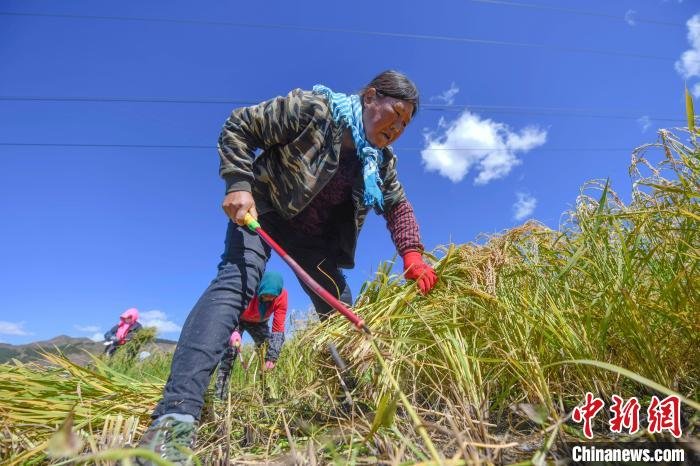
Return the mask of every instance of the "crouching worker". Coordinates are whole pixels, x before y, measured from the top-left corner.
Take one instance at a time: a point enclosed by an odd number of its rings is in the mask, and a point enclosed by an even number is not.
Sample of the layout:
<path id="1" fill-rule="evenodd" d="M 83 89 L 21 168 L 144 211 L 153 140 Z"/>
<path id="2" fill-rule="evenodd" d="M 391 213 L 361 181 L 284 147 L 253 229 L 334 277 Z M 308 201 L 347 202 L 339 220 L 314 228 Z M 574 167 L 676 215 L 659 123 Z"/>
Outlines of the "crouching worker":
<path id="1" fill-rule="evenodd" d="M 120 315 L 120 322 L 107 332 L 104 334 L 105 344 L 105 353 L 112 356 L 117 349 L 133 338 L 134 334 L 143 328 L 139 322 L 138 323 L 139 315 L 137 308 L 130 308 Z"/>
<path id="2" fill-rule="evenodd" d="M 231 370 L 236 358 L 240 353 L 242 334 L 247 331 L 252 337 L 257 348 L 268 342 L 265 360 L 264 370 L 273 369 L 280 354 L 284 341 L 284 327 L 288 304 L 287 291 L 283 289 L 283 277 L 277 272 L 266 272 L 263 276 L 258 287 L 257 292 L 240 318 L 239 327 L 231 335 L 228 346 L 219 364 L 215 389 L 215 395 L 223 401 L 227 395 Z M 272 316 L 272 328 L 271 333 L 268 325 L 268 321 Z"/>
<path id="3" fill-rule="evenodd" d="M 229 219 L 225 245 L 217 275 L 192 309 L 182 329 L 162 399 L 152 414 L 153 422 L 140 441 L 139 447 L 158 452 L 166 459 L 177 464 L 192 464 L 192 457 L 183 447 L 194 449 L 198 421 L 212 374 L 227 346 L 231 333 L 239 326 L 239 318 L 253 298 L 271 253 L 270 247 L 255 233 L 244 226 L 244 216 L 249 213 L 314 280 L 344 303 L 353 303 L 351 292 L 341 268 L 353 268 L 358 236 L 371 209 L 383 216 L 397 251 L 403 259 L 405 277 L 415 281 L 420 293 L 428 293 L 437 281 L 436 273 L 422 258 L 423 247 L 415 214 L 397 174 L 397 158 L 390 145 L 399 138 L 418 110 L 419 98 L 417 87 L 404 75 L 392 70 L 378 75 L 357 94 L 339 93 L 319 84 L 311 91 L 297 89 L 257 105 L 234 110 L 226 122 L 219 138 L 220 173 L 227 185 L 222 207 Z M 321 319 L 329 318 L 333 309 L 302 283 Z M 141 464 L 154 464 L 140 459 Z"/>

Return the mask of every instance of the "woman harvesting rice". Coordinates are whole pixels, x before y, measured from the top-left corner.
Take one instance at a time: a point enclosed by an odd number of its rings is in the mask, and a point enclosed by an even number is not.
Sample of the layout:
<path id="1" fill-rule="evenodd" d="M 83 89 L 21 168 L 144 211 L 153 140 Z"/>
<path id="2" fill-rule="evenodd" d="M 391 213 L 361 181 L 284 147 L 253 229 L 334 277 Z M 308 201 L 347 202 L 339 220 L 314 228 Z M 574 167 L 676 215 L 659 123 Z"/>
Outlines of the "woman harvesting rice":
<path id="1" fill-rule="evenodd" d="M 227 185 L 222 208 L 230 219 L 223 253 L 216 277 L 192 309 L 184 325 L 173 359 L 163 398 L 153 413 L 153 422 L 141 440 L 140 446 L 159 452 L 170 461 L 186 465 L 190 459 L 181 447 L 193 448 L 197 422 L 210 378 L 244 309 L 253 296 L 270 254 L 270 248 L 255 234 L 242 225 L 246 212 L 258 219 L 263 228 L 322 286 L 348 304 L 352 302 L 351 292 L 340 269 L 353 267 L 357 238 L 370 208 L 384 216 L 394 244 L 403 259 L 405 276 L 416 281 L 421 293 L 429 292 L 437 280 L 434 270 L 421 259 L 423 247 L 413 210 L 398 179 L 395 156 L 389 145 L 397 140 L 418 110 L 419 95 L 414 83 L 398 71 L 385 71 L 377 76 L 357 95 L 338 94 L 323 86 L 315 86 L 313 91 L 297 90 L 254 106 L 234 110 L 226 122 L 219 139 L 220 173 Z M 328 317 L 332 308 L 301 283 L 322 320 Z"/>
<path id="2" fill-rule="evenodd" d="M 137 308 L 129 308 L 120 315 L 120 322 L 114 326 L 107 332 L 104 334 L 105 346 L 106 344 L 105 353 L 112 356 L 117 349 L 127 343 L 142 327 L 138 321 L 139 319 L 139 314 Z"/>
<path id="3" fill-rule="evenodd" d="M 268 344 L 265 359 L 265 370 L 273 369 L 280 354 L 285 338 L 285 322 L 288 305 L 287 291 L 283 287 L 283 278 L 278 272 L 265 272 L 258 286 L 256 293 L 239 319 L 239 327 L 234 330 L 229 339 L 229 345 L 225 351 L 218 366 L 215 389 L 215 395 L 222 400 L 226 398 L 231 370 L 236 358 L 240 353 L 243 332 L 248 332 L 259 349 L 266 341 Z M 268 326 L 268 322 L 272 318 L 272 330 Z"/>

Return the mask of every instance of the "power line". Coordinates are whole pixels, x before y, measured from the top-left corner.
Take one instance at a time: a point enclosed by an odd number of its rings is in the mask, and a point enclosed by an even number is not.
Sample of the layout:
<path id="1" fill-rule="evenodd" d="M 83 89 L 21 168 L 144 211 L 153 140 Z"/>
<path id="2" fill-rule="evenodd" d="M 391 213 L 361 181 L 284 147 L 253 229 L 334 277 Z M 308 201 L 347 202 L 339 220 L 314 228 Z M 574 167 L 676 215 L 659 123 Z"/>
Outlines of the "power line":
<path id="1" fill-rule="evenodd" d="M 213 99 L 199 98 L 195 99 L 162 97 L 164 98 L 152 97 L 106 97 L 84 96 L 67 97 L 53 96 L 0 96 L 0 100 L 5 101 L 26 101 L 49 102 L 115 102 L 138 103 L 181 103 L 204 104 L 225 104 L 248 105 L 253 104 L 253 101 L 243 101 L 232 99 Z"/>
<path id="2" fill-rule="evenodd" d="M 60 96 L 0 96 L 0 101 L 26 101 L 49 102 L 104 102 L 127 103 L 164 103 L 187 104 L 224 104 L 245 106 L 258 104 L 261 101 L 252 101 L 235 99 L 217 98 L 183 98 L 161 97 L 126 97 L 94 96 L 62 97 Z"/>
<path id="3" fill-rule="evenodd" d="M 27 143 L 5 142 L 0 142 L 0 146 L 36 147 L 66 147 L 89 148 L 147 148 L 170 149 L 216 149 L 216 146 L 212 145 L 167 145 L 145 144 L 114 144 L 92 143 Z"/>
<path id="4" fill-rule="evenodd" d="M 618 20 L 625 20 L 625 16 L 586 10 L 581 10 L 548 5 L 538 4 L 523 3 L 505 0 L 467 0 L 476 3 L 496 5 L 530 9 L 545 10 L 576 15 L 604 18 Z M 667 21 L 662 21 L 635 17 L 631 19 L 636 23 L 643 23 L 666 26 L 681 27 L 685 27 L 686 24 Z"/>
<path id="5" fill-rule="evenodd" d="M 8 142 L 0 142 L 0 146 L 5 147 L 51 147 L 96 148 L 138 148 L 161 149 L 217 149 L 216 145 L 176 144 L 167 145 L 157 144 L 125 144 L 85 143 L 40 143 Z M 545 147 L 543 148 L 535 148 L 531 150 L 551 152 L 606 152 L 629 151 L 629 148 L 599 148 L 595 147 L 589 148 L 553 148 Z M 508 151 L 515 152 L 511 149 L 500 147 L 474 147 L 472 148 L 437 148 L 429 150 L 442 151 L 486 151 L 490 152 L 499 151 Z M 427 148 L 416 147 L 395 147 L 395 152 L 408 151 L 422 151 Z"/>
<path id="6" fill-rule="evenodd" d="M 381 37 L 442 41 L 450 42 L 538 49 L 574 53 L 583 53 L 632 58 L 667 61 L 676 61 L 676 58 L 638 53 L 596 49 L 570 47 L 542 44 L 506 41 L 438 35 L 405 33 L 339 28 L 334 28 L 299 26 L 280 24 L 263 24 L 241 23 L 222 21 L 140 17 L 60 14 L 36 13 L 0 12 L 0 16 L 31 17 L 39 17 L 69 19 L 121 21 L 150 22 L 197 25 L 220 26 L 257 29 L 271 29 L 310 32 L 351 34 Z"/>
<path id="7" fill-rule="evenodd" d="M 639 120 L 640 116 L 624 114 L 603 113 L 607 110 L 583 109 L 560 107 L 540 107 L 487 105 L 477 104 L 472 105 L 468 104 L 462 105 L 441 105 L 421 104 L 421 108 L 427 108 L 431 110 L 455 111 L 468 110 L 478 110 L 495 113 L 521 114 L 549 116 L 579 117 L 609 119 Z M 685 122 L 685 120 L 680 118 L 660 117 L 645 116 L 651 121 Z M 640 112 L 641 116 L 645 112 Z"/>
<path id="8" fill-rule="evenodd" d="M 499 105 L 465 104 L 448 105 L 443 104 L 422 104 L 420 108 L 433 111 L 451 111 L 478 110 L 496 113 L 523 114 L 533 115 L 556 116 L 579 117 L 609 119 L 638 120 L 639 116 L 627 114 L 605 113 L 611 110 L 585 109 L 558 107 L 503 106 Z M 198 104 L 213 104 L 245 106 L 258 104 L 258 101 L 220 98 L 184 98 L 162 97 L 106 97 L 94 96 L 71 97 L 37 96 L 0 96 L 0 101 L 41 102 L 117 103 Z M 648 116 L 649 120 L 658 121 L 681 122 L 685 120 L 678 118 Z M 642 114 L 647 112 L 638 112 Z"/>
<path id="9" fill-rule="evenodd" d="M 457 152 L 461 151 L 468 152 L 522 152 L 522 151 L 499 147 L 495 148 L 491 147 L 479 148 L 435 148 L 405 147 L 394 148 L 396 152 L 409 151 L 422 151 L 426 150 L 431 151 L 446 151 Z M 587 148 L 560 148 L 539 147 L 530 149 L 532 151 L 559 152 L 607 152 L 630 151 L 630 148 L 601 148 L 597 147 Z"/>

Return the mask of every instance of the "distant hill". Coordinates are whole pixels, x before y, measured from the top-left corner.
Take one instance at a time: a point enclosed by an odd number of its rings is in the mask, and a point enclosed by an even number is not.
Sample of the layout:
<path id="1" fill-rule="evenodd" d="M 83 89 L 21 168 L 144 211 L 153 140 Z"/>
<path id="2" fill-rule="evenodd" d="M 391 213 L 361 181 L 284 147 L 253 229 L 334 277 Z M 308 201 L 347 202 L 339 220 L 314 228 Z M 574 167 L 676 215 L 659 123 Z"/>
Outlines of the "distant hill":
<path id="1" fill-rule="evenodd" d="M 95 355 L 100 354 L 104 351 L 104 346 L 102 342 L 96 342 L 84 337 L 77 338 L 64 335 L 60 335 L 49 340 L 43 341 L 39 341 L 21 345 L 13 345 L 4 343 L 0 343 L 0 364 L 16 359 L 22 362 L 41 362 L 43 359 L 41 352 L 46 352 L 55 353 L 59 351 L 69 358 L 71 361 L 82 365 L 88 363 L 90 359 L 88 353 Z M 164 339 L 156 339 L 155 344 L 159 350 L 169 352 L 174 351 L 177 342 Z"/>

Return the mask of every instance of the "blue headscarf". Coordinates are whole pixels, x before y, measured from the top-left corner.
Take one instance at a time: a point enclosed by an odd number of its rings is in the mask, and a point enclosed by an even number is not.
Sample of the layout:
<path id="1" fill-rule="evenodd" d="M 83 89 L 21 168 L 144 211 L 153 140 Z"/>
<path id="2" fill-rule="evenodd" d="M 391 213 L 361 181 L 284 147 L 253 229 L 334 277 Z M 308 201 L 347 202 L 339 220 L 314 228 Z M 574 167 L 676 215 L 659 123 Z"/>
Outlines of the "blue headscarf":
<path id="1" fill-rule="evenodd" d="M 271 302 L 264 302 L 258 298 L 262 295 L 269 295 L 277 297 L 281 294 L 283 287 L 283 279 L 280 273 L 274 272 L 265 272 L 258 286 L 257 292 L 258 300 L 258 308 L 260 315 L 260 319 L 263 320 Z"/>
<path id="2" fill-rule="evenodd" d="M 376 207 L 379 211 L 383 210 L 383 195 L 379 187 L 382 181 L 379 175 L 378 167 L 383 162 L 382 151 L 372 146 L 366 138 L 362 118 L 362 107 L 359 95 L 350 95 L 334 92 L 324 85 L 315 85 L 312 91 L 324 95 L 328 100 L 335 124 L 344 124 L 351 130 L 358 157 L 363 165 L 364 193 L 364 205 Z"/>

